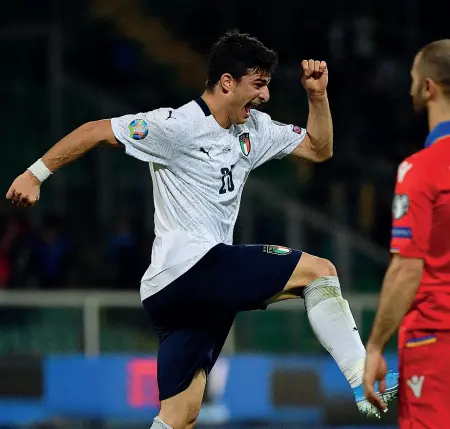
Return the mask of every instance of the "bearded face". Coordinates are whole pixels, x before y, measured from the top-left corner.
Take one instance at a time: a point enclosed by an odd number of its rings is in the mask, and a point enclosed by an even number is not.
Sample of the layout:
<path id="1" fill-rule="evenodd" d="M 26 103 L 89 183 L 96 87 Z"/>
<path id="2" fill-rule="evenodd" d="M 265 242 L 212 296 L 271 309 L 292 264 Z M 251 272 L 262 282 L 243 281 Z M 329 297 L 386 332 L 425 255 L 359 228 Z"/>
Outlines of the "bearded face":
<path id="1" fill-rule="evenodd" d="M 427 101 L 423 90 L 424 88 L 424 82 L 420 79 L 416 78 L 415 79 L 413 75 L 413 81 L 411 87 L 411 93 L 413 105 L 414 109 L 416 113 L 421 114 L 426 111 Z"/>

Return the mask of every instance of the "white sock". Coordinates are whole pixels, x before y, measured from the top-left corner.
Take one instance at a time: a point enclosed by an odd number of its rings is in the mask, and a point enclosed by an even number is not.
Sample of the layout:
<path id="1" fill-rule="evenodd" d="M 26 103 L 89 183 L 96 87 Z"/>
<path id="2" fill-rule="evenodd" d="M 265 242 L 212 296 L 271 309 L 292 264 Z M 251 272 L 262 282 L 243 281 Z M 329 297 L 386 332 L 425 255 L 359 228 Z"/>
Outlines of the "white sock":
<path id="1" fill-rule="evenodd" d="M 316 336 L 322 345 L 332 356 L 348 381 L 352 388 L 362 384 L 366 352 L 347 301 L 342 298 L 339 281 L 336 276 L 328 276 L 319 278 L 307 285 L 304 290 L 305 304 L 309 321 Z"/>
<path id="2" fill-rule="evenodd" d="M 162 420 L 158 417 L 155 417 L 152 425 L 150 429 L 173 429 L 172 427 L 167 424 Z"/>

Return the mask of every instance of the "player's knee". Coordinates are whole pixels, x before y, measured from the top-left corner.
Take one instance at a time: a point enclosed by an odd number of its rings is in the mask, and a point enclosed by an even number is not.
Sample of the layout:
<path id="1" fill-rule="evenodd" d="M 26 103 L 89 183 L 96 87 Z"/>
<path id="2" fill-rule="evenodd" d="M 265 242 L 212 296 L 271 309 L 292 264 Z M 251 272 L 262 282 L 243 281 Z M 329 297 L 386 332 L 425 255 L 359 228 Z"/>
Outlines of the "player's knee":
<path id="1" fill-rule="evenodd" d="M 301 296 L 301 289 L 318 278 L 328 276 L 337 276 L 337 272 L 333 263 L 326 259 L 313 256 L 305 253 L 298 264 L 285 289 L 288 293 L 299 293 Z"/>
<path id="2" fill-rule="evenodd" d="M 326 259 L 321 258 L 317 258 L 320 260 L 318 262 L 318 266 L 315 273 L 313 273 L 315 276 L 314 280 L 317 278 L 325 276 L 337 276 L 337 272 L 336 268 L 332 262 Z"/>
<path id="3" fill-rule="evenodd" d="M 301 271 L 301 284 L 298 284 L 298 286 L 305 286 L 318 278 L 326 276 L 337 276 L 337 272 L 335 267 L 333 263 L 326 259 L 317 257 L 313 257 L 309 255 L 308 263 L 303 268 L 300 264 L 299 268 Z"/>

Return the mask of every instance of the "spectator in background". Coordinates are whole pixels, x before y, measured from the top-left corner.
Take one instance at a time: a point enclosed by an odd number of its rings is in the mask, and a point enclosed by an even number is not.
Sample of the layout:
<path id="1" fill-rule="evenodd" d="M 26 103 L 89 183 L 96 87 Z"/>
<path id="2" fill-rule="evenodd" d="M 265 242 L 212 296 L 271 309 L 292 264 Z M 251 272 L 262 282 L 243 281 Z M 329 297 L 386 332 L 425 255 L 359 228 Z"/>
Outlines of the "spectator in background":
<path id="1" fill-rule="evenodd" d="M 14 216 L 5 222 L 5 227 L 0 239 L 0 284 L 4 287 L 16 288 L 31 287 L 37 284 L 37 237 L 25 216 L 15 213 Z"/>
<path id="2" fill-rule="evenodd" d="M 4 245 L 6 241 L 2 238 L 0 241 L 0 288 L 5 288 L 7 285 L 9 281 L 10 277 L 10 265 L 7 250 Z"/>
<path id="3" fill-rule="evenodd" d="M 140 257 L 139 253 L 137 235 L 133 229 L 131 220 L 126 217 L 121 217 L 117 223 L 116 227 L 109 239 L 108 246 L 108 251 L 114 276 L 113 277 L 114 288 L 123 289 L 136 289 L 140 282 L 140 275 L 136 276 L 138 266 Z"/>
<path id="4" fill-rule="evenodd" d="M 62 218 L 56 215 L 47 215 L 44 220 L 39 245 L 39 283 L 42 288 L 47 289 L 59 288 L 65 286 L 67 278 L 68 269 L 70 258 L 70 249 L 69 240 L 63 229 L 63 223 Z"/>

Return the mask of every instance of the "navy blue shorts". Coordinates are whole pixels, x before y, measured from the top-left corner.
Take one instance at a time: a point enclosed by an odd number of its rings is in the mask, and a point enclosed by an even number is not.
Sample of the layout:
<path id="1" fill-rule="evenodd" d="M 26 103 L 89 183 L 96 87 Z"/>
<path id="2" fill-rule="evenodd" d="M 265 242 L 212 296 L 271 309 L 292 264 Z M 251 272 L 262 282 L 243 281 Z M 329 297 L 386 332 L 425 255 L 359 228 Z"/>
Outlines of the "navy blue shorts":
<path id="1" fill-rule="evenodd" d="M 208 375 L 217 360 L 231 327 L 238 312 L 265 308 L 266 301 L 283 290 L 301 257 L 302 252 L 279 246 L 255 245 L 232 245 L 219 244 L 214 247 L 192 268 L 158 293 L 144 300 L 143 304 L 149 316 L 153 327 L 159 339 L 158 362 L 157 372 L 160 400 L 167 399 L 185 390 L 190 384 L 195 374 L 203 369 Z"/>

